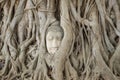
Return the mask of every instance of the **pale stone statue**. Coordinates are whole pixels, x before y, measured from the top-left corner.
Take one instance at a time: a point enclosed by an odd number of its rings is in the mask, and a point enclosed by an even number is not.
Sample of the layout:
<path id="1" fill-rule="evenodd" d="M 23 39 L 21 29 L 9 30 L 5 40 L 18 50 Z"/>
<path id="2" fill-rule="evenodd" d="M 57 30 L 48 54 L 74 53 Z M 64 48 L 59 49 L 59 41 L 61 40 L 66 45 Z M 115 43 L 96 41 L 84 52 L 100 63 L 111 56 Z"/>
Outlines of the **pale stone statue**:
<path id="1" fill-rule="evenodd" d="M 56 54 L 54 53 L 59 49 L 63 36 L 63 29 L 59 26 L 59 22 L 54 22 L 54 23 L 49 26 L 51 27 L 48 27 L 46 35 L 46 45 L 48 53 L 52 54 Z"/>

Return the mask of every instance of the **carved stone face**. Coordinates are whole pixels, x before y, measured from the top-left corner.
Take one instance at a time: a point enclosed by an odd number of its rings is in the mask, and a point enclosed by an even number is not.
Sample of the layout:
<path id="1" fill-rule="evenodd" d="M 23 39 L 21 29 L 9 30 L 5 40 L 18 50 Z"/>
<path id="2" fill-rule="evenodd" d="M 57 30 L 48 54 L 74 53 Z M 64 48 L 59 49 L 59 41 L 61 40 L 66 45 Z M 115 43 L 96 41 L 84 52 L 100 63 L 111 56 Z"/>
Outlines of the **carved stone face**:
<path id="1" fill-rule="evenodd" d="M 49 31 L 46 36 L 46 42 L 47 50 L 50 54 L 54 54 L 59 48 L 61 44 L 62 39 L 62 35 L 64 35 L 59 31 Z"/>

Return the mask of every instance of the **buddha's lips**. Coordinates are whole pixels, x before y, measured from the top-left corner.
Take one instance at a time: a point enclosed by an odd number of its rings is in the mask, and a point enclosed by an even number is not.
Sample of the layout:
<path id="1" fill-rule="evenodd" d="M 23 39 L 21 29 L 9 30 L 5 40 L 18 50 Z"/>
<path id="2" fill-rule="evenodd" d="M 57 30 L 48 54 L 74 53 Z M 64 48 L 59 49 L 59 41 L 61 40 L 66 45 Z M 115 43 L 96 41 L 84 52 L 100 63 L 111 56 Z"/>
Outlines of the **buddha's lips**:
<path id="1" fill-rule="evenodd" d="M 57 47 L 53 47 L 49 49 L 51 51 L 49 52 L 53 54 L 59 49 Z"/>

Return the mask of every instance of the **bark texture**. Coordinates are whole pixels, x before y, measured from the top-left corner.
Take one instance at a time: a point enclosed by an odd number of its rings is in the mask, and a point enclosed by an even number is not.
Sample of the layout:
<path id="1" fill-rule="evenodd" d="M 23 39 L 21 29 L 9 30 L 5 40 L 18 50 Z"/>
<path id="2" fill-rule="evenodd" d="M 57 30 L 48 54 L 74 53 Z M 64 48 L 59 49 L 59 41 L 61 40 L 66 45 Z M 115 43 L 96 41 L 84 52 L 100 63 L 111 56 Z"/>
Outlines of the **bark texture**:
<path id="1" fill-rule="evenodd" d="M 0 0 L 0 80 L 120 80 L 120 0 Z M 51 59 L 47 56 L 48 52 L 46 48 L 46 32 L 48 28 L 51 24 L 55 23 L 56 21 L 60 22 L 60 26 L 64 29 L 64 35 L 60 47 Z M 48 66 L 52 64 L 52 66 Z"/>

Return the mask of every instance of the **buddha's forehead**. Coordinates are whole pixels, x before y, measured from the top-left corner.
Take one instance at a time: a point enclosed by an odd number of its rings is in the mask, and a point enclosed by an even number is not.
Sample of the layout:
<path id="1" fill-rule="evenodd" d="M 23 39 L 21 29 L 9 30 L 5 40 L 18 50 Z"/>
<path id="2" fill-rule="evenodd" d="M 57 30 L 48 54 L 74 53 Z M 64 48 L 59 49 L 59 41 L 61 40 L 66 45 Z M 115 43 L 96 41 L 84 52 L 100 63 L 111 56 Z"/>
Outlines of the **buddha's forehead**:
<path id="1" fill-rule="evenodd" d="M 52 36 L 58 36 L 62 37 L 63 33 L 62 35 L 62 32 L 56 31 L 50 31 L 47 33 L 47 37 Z"/>
<path id="2" fill-rule="evenodd" d="M 56 26 L 52 26 L 48 27 L 46 35 L 49 36 L 53 36 L 57 35 L 62 37 L 63 39 L 64 33 L 62 27 L 61 27 L 57 25 Z"/>

